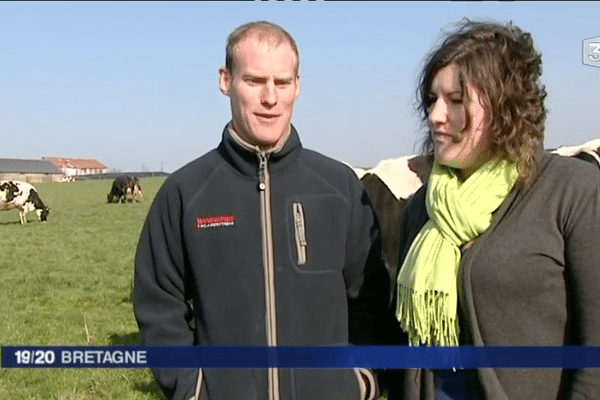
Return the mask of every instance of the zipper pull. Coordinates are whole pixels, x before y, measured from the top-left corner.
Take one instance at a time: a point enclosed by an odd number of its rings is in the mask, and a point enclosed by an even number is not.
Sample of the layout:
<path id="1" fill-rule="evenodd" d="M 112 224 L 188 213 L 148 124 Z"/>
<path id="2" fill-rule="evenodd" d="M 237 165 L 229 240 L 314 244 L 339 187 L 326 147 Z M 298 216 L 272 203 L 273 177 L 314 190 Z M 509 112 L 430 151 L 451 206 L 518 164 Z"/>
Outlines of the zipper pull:
<path id="1" fill-rule="evenodd" d="M 262 152 L 260 152 L 259 154 L 258 152 L 259 162 L 258 172 L 259 180 L 259 186 L 258 186 L 260 191 L 264 191 L 266 188 L 266 174 L 268 161 L 268 157 L 266 153 Z"/>

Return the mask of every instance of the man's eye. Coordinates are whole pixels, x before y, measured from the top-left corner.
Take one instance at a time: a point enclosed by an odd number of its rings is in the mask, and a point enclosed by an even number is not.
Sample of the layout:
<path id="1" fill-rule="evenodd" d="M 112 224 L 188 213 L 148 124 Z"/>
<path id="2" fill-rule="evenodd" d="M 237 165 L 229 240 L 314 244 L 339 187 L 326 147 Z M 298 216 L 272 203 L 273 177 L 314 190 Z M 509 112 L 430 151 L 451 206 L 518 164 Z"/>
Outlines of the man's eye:
<path id="1" fill-rule="evenodd" d="M 254 78 L 250 77 L 250 78 L 245 79 L 246 82 L 253 85 L 257 85 L 261 84 L 264 80 L 260 78 Z"/>

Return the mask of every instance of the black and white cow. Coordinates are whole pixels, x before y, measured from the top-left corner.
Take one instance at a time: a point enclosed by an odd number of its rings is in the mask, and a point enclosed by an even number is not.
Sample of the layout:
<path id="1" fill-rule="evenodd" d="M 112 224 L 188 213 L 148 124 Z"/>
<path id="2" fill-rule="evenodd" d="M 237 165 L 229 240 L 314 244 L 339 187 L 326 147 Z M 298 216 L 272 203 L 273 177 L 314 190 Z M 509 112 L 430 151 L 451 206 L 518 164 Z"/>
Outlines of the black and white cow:
<path id="1" fill-rule="evenodd" d="M 46 222 L 50 211 L 49 207 L 45 206 L 40 197 L 36 189 L 30 184 L 26 182 L 9 180 L 0 181 L 0 210 L 8 210 L 18 208 L 20 216 L 20 221 L 23 225 L 27 223 L 27 213 L 35 210 L 41 222 Z"/>
<path id="2" fill-rule="evenodd" d="M 131 202 L 134 198 L 136 202 L 141 202 L 143 199 L 143 194 L 141 190 L 141 186 L 138 177 L 122 175 L 115 178 L 110 192 L 107 196 L 107 203 L 117 203 L 119 202 L 124 203 L 127 201 Z"/>
<path id="3" fill-rule="evenodd" d="M 390 275 L 391 282 L 395 285 L 395 277 L 398 267 L 399 228 L 402 222 L 403 214 L 410 197 L 427 181 L 432 167 L 432 159 L 426 156 L 418 155 L 411 155 L 382 161 L 375 167 L 369 169 L 359 168 L 353 168 L 365 187 L 372 203 L 380 224 L 382 238 L 383 256 L 386 267 Z"/>
<path id="4" fill-rule="evenodd" d="M 569 156 L 584 160 L 592 163 L 600 169 L 600 139 L 595 139 L 585 143 L 581 145 L 571 146 L 562 146 L 558 148 L 550 151 L 553 153 L 558 154 L 564 156 Z"/>

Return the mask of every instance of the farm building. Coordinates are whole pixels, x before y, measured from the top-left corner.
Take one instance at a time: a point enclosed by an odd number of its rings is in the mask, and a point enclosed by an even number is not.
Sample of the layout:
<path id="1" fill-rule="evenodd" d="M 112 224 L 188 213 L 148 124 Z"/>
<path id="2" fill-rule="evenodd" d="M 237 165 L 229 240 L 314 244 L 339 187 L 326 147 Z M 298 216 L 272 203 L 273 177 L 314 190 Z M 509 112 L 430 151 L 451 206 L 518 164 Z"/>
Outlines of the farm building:
<path id="1" fill-rule="evenodd" d="M 11 159 L 4 158 L 0 158 L 0 179 L 5 180 L 18 180 L 32 183 L 58 181 L 62 179 L 63 175 L 60 169 L 50 162 L 46 160 Z"/>
<path id="2" fill-rule="evenodd" d="M 93 159 L 58 157 L 43 157 L 42 159 L 50 162 L 63 172 L 63 174 L 68 177 L 95 174 L 103 174 L 108 172 L 108 167 L 103 164 L 100 161 Z"/>

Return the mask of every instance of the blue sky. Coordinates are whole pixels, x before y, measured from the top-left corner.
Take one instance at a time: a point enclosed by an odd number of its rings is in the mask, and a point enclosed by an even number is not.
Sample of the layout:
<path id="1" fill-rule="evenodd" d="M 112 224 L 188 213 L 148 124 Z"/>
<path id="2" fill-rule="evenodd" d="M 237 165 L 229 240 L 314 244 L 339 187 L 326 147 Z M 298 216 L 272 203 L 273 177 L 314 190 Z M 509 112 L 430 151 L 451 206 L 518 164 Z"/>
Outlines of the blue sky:
<path id="1" fill-rule="evenodd" d="M 414 91 L 421 62 L 440 36 L 441 29 L 464 18 L 509 21 L 532 33 L 543 56 L 542 80 L 548 92 L 546 148 L 582 143 L 600 136 L 600 69 L 582 64 L 582 40 L 600 36 L 600 2 L 283 2 L 0 2 L 0 158 L 40 158 L 44 156 L 82 157 L 97 158 L 111 168 L 123 171 L 157 170 L 172 171 L 218 145 L 223 126 L 230 118 L 229 100 L 218 89 L 218 68 L 223 65 L 226 36 L 236 27 L 250 20 L 267 19 L 282 25 L 296 38 L 300 52 L 301 91 L 292 122 L 298 128 L 303 145 L 357 166 L 374 166 L 379 160 L 416 153 L 420 132 L 414 109 Z"/>

